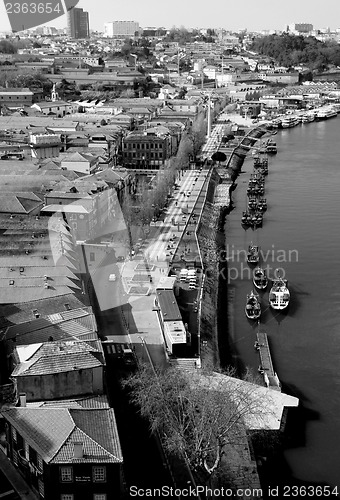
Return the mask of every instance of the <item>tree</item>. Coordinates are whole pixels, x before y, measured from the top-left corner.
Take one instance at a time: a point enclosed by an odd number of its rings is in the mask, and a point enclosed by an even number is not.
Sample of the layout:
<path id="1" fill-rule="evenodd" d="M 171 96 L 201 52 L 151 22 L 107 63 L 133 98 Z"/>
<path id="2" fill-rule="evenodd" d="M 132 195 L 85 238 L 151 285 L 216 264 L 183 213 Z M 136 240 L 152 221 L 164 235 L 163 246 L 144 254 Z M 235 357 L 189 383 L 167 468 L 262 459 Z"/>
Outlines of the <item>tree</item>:
<path id="1" fill-rule="evenodd" d="M 206 124 L 203 113 L 200 113 L 195 121 L 192 126 L 188 136 L 192 144 L 192 154 L 194 158 L 198 155 L 205 141 L 206 131 Z"/>
<path id="2" fill-rule="evenodd" d="M 0 43 L 0 53 L 10 54 L 14 54 L 17 53 L 17 50 L 14 44 L 6 40 L 1 40 Z"/>
<path id="3" fill-rule="evenodd" d="M 216 151 L 211 157 L 211 158 L 214 162 L 218 162 L 220 164 L 222 162 L 226 161 L 227 156 L 226 155 L 226 154 L 220 151 Z"/>
<path id="4" fill-rule="evenodd" d="M 257 385 L 234 378 L 234 371 L 230 370 L 225 374 L 213 372 L 208 369 L 185 373 L 175 367 L 170 367 L 165 370 L 152 371 L 148 366 L 142 365 L 139 371 L 128 378 L 123 385 L 131 389 L 130 398 L 140 409 L 141 415 L 149 419 L 151 430 L 159 434 L 166 452 L 170 455 L 186 461 L 197 481 L 208 481 L 216 474 L 221 475 L 222 459 L 227 447 L 240 441 L 240 436 L 244 436 L 246 419 L 254 418 L 265 427 L 265 415 L 268 416 L 269 400 L 263 401 L 263 396 L 257 390 Z"/>

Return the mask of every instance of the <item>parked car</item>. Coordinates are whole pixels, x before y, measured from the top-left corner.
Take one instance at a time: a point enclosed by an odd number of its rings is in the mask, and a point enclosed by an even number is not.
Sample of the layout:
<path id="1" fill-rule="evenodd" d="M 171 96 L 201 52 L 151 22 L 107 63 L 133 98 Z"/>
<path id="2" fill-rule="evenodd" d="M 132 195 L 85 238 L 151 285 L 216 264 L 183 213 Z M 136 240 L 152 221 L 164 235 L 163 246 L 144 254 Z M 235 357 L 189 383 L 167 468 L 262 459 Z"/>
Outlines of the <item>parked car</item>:
<path id="1" fill-rule="evenodd" d="M 110 274 L 109 277 L 109 281 L 116 281 L 116 274 Z"/>

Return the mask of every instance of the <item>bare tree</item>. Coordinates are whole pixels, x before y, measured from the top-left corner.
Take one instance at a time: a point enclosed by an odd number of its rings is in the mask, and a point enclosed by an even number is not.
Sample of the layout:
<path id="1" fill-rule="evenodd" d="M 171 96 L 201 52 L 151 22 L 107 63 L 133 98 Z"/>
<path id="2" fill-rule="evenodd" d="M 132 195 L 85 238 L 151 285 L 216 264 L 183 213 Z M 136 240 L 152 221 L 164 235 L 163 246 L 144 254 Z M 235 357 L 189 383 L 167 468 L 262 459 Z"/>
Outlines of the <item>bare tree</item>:
<path id="1" fill-rule="evenodd" d="M 264 406 L 262 398 L 256 391 L 257 386 L 252 383 L 243 382 L 231 376 L 235 373 L 231 370 L 226 374 L 221 374 L 207 370 L 196 370 L 188 374 L 181 371 L 177 368 L 171 367 L 164 371 L 152 372 L 147 366 L 142 366 L 140 370 L 129 378 L 125 383 L 131 390 L 131 400 L 139 406 L 141 414 L 149 419 L 152 431 L 157 431 L 161 437 L 165 450 L 170 454 L 186 460 L 198 480 L 210 480 L 215 473 L 221 474 L 221 461 L 227 445 L 234 443 L 244 435 L 244 423 L 246 419 L 253 418 L 261 420 L 265 413 L 268 415 L 268 409 Z"/>

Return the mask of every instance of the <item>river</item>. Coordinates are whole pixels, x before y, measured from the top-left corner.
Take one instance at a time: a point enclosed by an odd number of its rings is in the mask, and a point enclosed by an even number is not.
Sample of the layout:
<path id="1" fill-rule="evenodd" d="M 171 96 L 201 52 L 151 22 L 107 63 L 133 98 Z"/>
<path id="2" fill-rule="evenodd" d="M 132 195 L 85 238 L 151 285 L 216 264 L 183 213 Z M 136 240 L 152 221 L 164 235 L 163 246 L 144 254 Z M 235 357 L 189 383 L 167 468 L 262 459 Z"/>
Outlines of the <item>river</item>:
<path id="1" fill-rule="evenodd" d="M 268 209 L 265 213 L 263 227 L 254 231 L 250 229 L 244 230 L 240 223 L 242 212 L 246 207 L 246 190 L 253 165 L 251 155 L 245 160 L 233 196 L 233 208 L 226 220 L 226 243 L 229 260 L 229 288 L 235 292 L 233 304 L 233 324 L 230 329 L 230 343 L 234 361 L 240 366 L 252 366 L 256 372 L 259 362 L 258 355 L 253 346 L 257 329 L 245 316 L 244 310 L 246 295 L 253 287 L 247 273 L 248 268 L 242 251 L 247 249 L 250 242 L 258 244 L 262 251 L 262 263 L 272 274 L 275 268 L 283 268 L 291 293 L 291 303 L 287 314 L 274 314 L 268 307 L 268 291 L 262 294 L 262 310 L 261 327 L 267 332 L 271 348 L 274 366 L 286 392 L 300 398 L 300 406 L 303 411 L 303 426 L 298 425 L 300 443 L 286 449 L 284 456 L 292 477 L 301 482 L 340 486 L 340 285 L 340 226 L 338 213 L 340 205 L 340 116 L 327 121 L 304 124 L 291 129 L 281 130 L 274 136 L 278 149 L 278 154 L 269 158 L 269 173 L 265 184 Z"/>

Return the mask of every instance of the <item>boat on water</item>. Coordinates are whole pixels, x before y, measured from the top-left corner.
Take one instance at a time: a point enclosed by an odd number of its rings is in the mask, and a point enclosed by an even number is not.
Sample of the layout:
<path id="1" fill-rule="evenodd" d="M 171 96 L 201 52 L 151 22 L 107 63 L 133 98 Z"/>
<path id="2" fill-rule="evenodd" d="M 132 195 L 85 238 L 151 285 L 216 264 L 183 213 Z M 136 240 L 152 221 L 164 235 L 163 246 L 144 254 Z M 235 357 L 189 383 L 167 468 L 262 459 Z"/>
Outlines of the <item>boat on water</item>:
<path id="1" fill-rule="evenodd" d="M 259 319 L 261 314 L 261 310 L 260 299 L 258 294 L 252 290 L 247 296 L 246 304 L 245 309 L 245 313 L 248 319 L 250 319 L 254 320 Z"/>
<path id="2" fill-rule="evenodd" d="M 257 208 L 257 203 L 258 203 L 256 198 L 249 198 L 248 203 L 248 210 L 256 210 Z"/>
<path id="3" fill-rule="evenodd" d="M 276 154 L 277 152 L 277 147 L 276 142 L 271 139 L 270 138 L 267 142 L 266 147 L 266 153 L 269 154 Z"/>
<path id="4" fill-rule="evenodd" d="M 258 200 L 257 207 L 257 209 L 261 212 L 263 212 L 267 210 L 267 202 L 266 198 L 260 198 L 262 199 Z"/>
<path id="5" fill-rule="evenodd" d="M 254 226 L 261 226 L 263 222 L 263 214 L 260 212 L 256 212 L 253 216 L 252 221 Z"/>
<path id="6" fill-rule="evenodd" d="M 244 211 L 242 215 L 241 222 L 242 225 L 244 225 L 248 226 L 252 224 L 251 217 L 251 216 L 248 211 Z"/>
<path id="7" fill-rule="evenodd" d="M 247 254 L 247 262 L 251 264 L 257 264 L 259 261 L 259 248 L 257 245 L 253 245 L 253 243 L 250 243 Z"/>
<path id="8" fill-rule="evenodd" d="M 290 302 L 290 293 L 287 284 L 287 280 L 282 278 L 283 277 L 279 277 L 275 279 L 274 278 L 272 286 L 269 293 L 269 304 L 272 309 L 277 310 L 283 310 L 287 308 Z M 277 274 L 277 271 L 274 272 Z"/>
<path id="9" fill-rule="evenodd" d="M 263 290 L 267 287 L 268 283 L 268 278 L 265 270 L 260 267 L 256 267 L 253 273 L 253 283 L 255 287 L 261 290 Z"/>
<path id="10" fill-rule="evenodd" d="M 309 123 L 315 120 L 315 113 L 311 111 L 308 112 L 302 115 L 302 123 L 304 124 Z"/>
<path id="11" fill-rule="evenodd" d="M 300 123 L 300 119 L 295 115 L 288 115 L 282 118 L 282 128 L 290 128 L 295 126 L 299 124 Z"/>
<path id="12" fill-rule="evenodd" d="M 318 120 L 323 120 L 331 118 L 337 116 L 337 111 L 331 106 L 327 106 L 320 108 L 317 111 L 315 119 Z"/>

